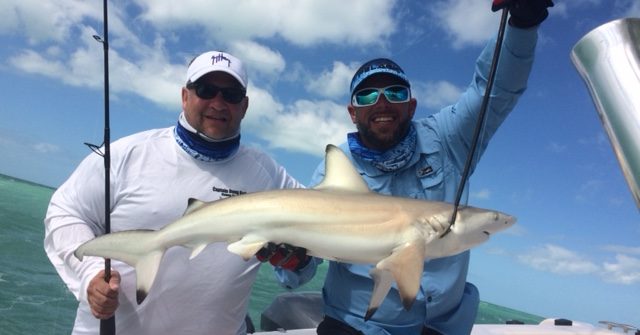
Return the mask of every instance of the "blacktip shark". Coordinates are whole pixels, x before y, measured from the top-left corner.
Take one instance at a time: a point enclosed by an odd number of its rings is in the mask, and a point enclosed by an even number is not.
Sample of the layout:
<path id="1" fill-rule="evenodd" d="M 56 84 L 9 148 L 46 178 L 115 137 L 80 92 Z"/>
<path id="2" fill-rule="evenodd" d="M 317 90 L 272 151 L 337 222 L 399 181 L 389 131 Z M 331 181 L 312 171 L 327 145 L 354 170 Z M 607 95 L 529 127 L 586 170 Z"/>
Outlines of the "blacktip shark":
<path id="1" fill-rule="evenodd" d="M 449 231 L 449 223 L 454 205 L 443 202 L 427 201 L 383 195 L 371 191 L 344 153 L 336 146 L 328 145 L 326 151 L 326 176 L 320 184 L 310 189 L 283 189 L 245 194 L 207 203 L 191 200 L 183 217 L 157 231 L 141 230 L 122 231 L 100 236 L 81 245 L 74 253 L 80 261 L 85 256 L 97 256 L 119 260 L 135 268 L 137 279 L 137 302 L 142 303 L 150 289 L 159 270 L 160 261 L 168 247 L 181 246 L 192 249 L 190 259 L 196 257 L 209 243 L 228 241 L 228 251 L 248 260 L 269 242 L 283 243 L 306 248 L 309 255 L 325 259 L 358 264 L 375 264 L 370 273 L 375 283 L 365 319 L 369 319 L 380 305 L 395 279 L 404 307 L 409 310 L 419 289 L 425 260 L 458 254 L 488 240 L 491 234 L 506 229 L 515 223 L 515 217 L 495 211 L 465 206 L 459 208 L 455 222 Z"/>

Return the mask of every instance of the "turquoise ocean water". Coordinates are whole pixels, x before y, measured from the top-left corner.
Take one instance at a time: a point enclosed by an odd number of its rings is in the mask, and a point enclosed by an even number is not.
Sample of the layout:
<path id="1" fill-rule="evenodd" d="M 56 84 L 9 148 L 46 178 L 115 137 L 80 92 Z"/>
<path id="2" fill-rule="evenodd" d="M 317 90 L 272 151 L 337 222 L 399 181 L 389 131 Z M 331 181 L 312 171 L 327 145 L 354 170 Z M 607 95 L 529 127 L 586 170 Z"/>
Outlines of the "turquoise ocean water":
<path id="1" fill-rule="evenodd" d="M 55 189 L 0 175 L 0 334 L 70 334 L 75 315 L 76 301 L 59 278 L 44 252 L 43 247 L 44 228 L 43 221 L 49 200 Z M 257 329 L 260 329 L 260 314 L 270 303 L 276 295 L 286 291 L 274 281 L 270 266 L 262 266 L 252 293 L 249 313 Z M 518 320 L 527 323 L 538 323 L 543 318 L 485 302 L 481 303 L 476 323 L 503 323 L 508 320 Z M 320 291 L 327 266 L 320 268 L 319 273 L 314 280 L 303 287 L 301 291 Z"/>

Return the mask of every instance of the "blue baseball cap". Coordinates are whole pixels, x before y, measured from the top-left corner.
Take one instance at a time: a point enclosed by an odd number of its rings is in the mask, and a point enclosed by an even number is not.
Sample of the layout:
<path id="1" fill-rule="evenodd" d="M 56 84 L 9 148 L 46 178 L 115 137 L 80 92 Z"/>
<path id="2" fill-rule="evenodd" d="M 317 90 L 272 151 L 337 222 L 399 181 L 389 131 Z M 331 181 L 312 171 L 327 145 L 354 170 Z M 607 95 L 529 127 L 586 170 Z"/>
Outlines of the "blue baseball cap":
<path id="1" fill-rule="evenodd" d="M 352 79 L 350 87 L 351 97 L 353 95 L 363 81 L 375 74 L 385 73 L 396 77 L 408 87 L 410 87 L 409 81 L 406 75 L 400 66 L 391 60 L 386 58 L 379 58 L 368 61 L 357 70 Z"/>

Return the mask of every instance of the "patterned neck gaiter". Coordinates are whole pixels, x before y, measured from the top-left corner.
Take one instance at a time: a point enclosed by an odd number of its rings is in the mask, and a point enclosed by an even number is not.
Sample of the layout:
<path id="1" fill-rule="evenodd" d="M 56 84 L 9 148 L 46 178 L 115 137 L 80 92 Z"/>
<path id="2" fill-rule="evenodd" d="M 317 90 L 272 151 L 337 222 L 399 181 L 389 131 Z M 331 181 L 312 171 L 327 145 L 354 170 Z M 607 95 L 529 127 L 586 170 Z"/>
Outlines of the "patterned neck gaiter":
<path id="1" fill-rule="evenodd" d="M 385 172 L 395 171 L 405 166 L 410 161 L 414 154 L 417 142 L 417 132 L 412 124 L 407 134 L 397 145 L 392 148 L 382 152 L 377 150 L 373 150 L 365 147 L 359 139 L 357 132 L 351 133 L 348 134 L 348 143 L 350 151 L 364 160 L 370 163 L 378 169 Z"/>

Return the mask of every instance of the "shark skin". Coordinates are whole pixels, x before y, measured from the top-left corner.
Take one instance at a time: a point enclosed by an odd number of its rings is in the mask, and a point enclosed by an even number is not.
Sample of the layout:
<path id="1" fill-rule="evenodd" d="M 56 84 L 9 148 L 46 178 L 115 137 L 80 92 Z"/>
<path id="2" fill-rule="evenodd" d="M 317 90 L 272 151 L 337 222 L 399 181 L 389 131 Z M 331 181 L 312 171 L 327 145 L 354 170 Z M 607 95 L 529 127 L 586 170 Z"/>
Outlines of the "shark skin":
<path id="1" fill-rule="evenodd" d="M 309 255 L 329 260 L 358 264 L 375 264 L 370 273 L 374 281 L 374 288 L 365 317 L 367 321 L 380 305 L 395 280 L 405 309 L 410 308 L 418 292 L 425 260 L 458 254 L 488 240 L 491 234 L 504 230 L 515 223 L 515 217 L 497 211 L 464 206 L 459 207 L 456 221 L 446 234 L 454 205 L 445 202 L 427 201 L 383 195 L 371 191 L 344 153 L 336 146 L 328 145 L 326 151 L 326 174 L 322 183 L 311 189 L 283 189 L 245 194 L 207 203 L 191 199 L 183 217 L 157 231 L 142 230 L 122 231 L 100 236 L 79 246 L 73 254 L 80 260 L 85 256 L 96 256 L 120 260 L 135 268 L 137 279 L 137 302 L 142 303 L 151 288 L 164 253 L 169 247 L 180 246 L 192 249 L 190 259 L 194 258 L 210 243 L 227 241 L 227 250 L 247 260 L 269 242 L 289 244 L 307 249 Z"/>

